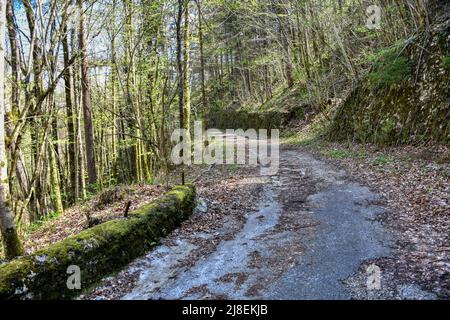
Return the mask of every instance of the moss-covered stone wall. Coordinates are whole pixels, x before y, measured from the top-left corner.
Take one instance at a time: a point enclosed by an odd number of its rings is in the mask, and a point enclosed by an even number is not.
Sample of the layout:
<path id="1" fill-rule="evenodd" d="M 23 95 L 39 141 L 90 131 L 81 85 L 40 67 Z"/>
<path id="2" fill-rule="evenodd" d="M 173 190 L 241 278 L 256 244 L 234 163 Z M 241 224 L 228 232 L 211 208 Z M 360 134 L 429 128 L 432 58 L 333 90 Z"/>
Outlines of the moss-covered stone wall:
<path id="1" fill-rule="evenodd" d="M 342 140 L 394 145 L 432 141 L 445 144 L 450 144 L 450 69 L 445 62 L 450 53 L 450 20 L 434 25 L 430 33 L 418 37 L 405 46 L 398 54 L 398 58 L 407 63 L 408 69 L 404 68 L 400 71 L 409 71 L 403 80 L 394 82 L 390 81 L 382 81 L 384 76 L 390 76 L 389 71 L 394 72 L 397 68 L 377 70 L 372 71 L 349 96 L 338 110 L 329 132 L 329 137 L 333 140 Z M 374 83 L 374 78 L 379 80 Z"/>
<path id="2" fill-rule="evenodd" d="M 257 130 L 262 129 L 272 130 L 270 129 L 280 129 L 282 125 L 289 117 L 289 113 L 280 111 L 254 112 L 243 110 L 216 110 L 210 112 L 206 117 L 207 128 L 226 129 L 244 129 L 242 130 L 253 129 Z"/>
<path id="3" fill-rule="evenodd" d="M 80 290 L 72 290 L 68 288 L 67 281 L 70 275 L 67 271 L 69 266 L 74 265 L 79 266 L 81 273 L 81 290 L 89 287 L 106 275 L 124 266 L 135 258 L 143 254 L 157 244 L 160 238 L 165 236 L 176 227 L 192 213 L 195 205 L 195 190 L 192 185 L 176 187 L 159 199 L 132 212 L 127 219 L 110 221 L 86 230 L 76 235 L 54 244 L 31 255 L 24 256 L 16 260 L 0 265 L 0 300 L 9 299 L 66 299 L 79 294 Z"/>

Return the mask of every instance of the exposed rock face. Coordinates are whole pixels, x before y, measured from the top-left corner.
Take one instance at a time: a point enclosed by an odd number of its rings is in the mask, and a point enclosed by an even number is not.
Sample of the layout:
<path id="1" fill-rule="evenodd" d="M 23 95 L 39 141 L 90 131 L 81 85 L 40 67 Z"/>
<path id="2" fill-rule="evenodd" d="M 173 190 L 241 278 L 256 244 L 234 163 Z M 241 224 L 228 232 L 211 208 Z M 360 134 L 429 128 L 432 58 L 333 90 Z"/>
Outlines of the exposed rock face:
<path id="1" fill-rule="evenodd" d="M 390 144 L 397 144 L 430 141 L 445 143 L 450 143 L 450 32 L 450 19 L 439 19 L 432 27 L 430 33 L 425 33 L 406 43 L 404 50 L 400 50 L 400 57 L 407 60 L 409 73 L 402 81 L 387 85 L 370 82 L 370 76 L 355 89 L 338 109 L 329 133 L 331 139 Z"/>

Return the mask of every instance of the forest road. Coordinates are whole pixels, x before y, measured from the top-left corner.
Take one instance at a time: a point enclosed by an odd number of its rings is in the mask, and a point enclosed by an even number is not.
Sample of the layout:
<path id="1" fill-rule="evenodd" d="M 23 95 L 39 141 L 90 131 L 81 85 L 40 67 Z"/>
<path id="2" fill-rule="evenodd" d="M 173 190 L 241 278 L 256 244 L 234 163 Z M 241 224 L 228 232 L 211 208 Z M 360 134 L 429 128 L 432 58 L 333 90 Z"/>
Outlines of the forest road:
<path id="1" fill-rule="evenodd" d="M 280 168 L 276 175 L 264 178 L 265 182 L 257 210 L 253 212 L 243 212 L 247 219 L 242 228 L 230 238 L 222 241 L 208 255 L 200 256 L 187 266 L 180 262 L 188 258 L 196 248 L 195 242 L 179 239 L 168 245 L 161 245 L 129 267 L 128 273 L 139 272 L 138 281 L 123 295 L 123 299 L 352 299 L 351 295 L 342 281 L 357 272 L 364 260 L 390 255 L 393 239 L 376 218 L 384 209 L 376 205 L 377 195 L 358 183 L 352 182 L 347 173 L 296 148 L 282 147 L 280 153 Z M 213 236 L 205 232 L 197 236 L 203 239 Z"/>

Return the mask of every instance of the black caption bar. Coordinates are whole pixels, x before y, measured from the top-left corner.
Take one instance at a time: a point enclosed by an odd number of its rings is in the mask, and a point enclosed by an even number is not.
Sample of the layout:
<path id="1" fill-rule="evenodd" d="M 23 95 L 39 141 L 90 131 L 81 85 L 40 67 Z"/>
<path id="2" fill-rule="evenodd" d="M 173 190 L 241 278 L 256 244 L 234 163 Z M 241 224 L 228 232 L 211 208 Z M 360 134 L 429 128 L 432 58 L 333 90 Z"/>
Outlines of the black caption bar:
<path id="1" fill-rule="evenodd" d="M 45 309 L 46 318 L 54 316 L 56 320 L 69 318 L 82 320 L 99 318 L 108 320 L 110 315 L 114 319 L 132 320 L 175 319 L 269 319 L 314 319 L 321 316 L 330 315 L 334 318 L 340 316 L 347 318 L 356 316 L 360 319 L 379 316 L 384 318 L 389 308 L 396 308 L 402 314 L 402 318 L 408 315 L 417 315 L 425 311 L 429 319 L 431 312 L 439 312 L 440 308 L 448 307 L 448 301 L 10 301 L 0 301 L 0 308 L 4 314 L 9 307 L 15 314 L 15 319 L 19 316 L 33 316 L 38 311 L 43 313 Z"/>

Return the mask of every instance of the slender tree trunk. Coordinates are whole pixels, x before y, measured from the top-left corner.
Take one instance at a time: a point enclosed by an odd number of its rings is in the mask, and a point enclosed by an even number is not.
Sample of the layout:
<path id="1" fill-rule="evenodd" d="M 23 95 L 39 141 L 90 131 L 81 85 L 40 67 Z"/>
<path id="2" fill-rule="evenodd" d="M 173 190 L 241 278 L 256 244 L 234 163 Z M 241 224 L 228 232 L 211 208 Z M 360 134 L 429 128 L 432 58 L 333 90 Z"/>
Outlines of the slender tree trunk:
<path id="1" fill-rule="evenodd" d="M 17 38 L 17 33 L 14 21 L 15 13 L 14 11 L 13 0 L 7 0 L 7 20 L 9 40 L 11 51 L 11 65 L 12 77 L 11 100 L 11 114 L 19 114 L 20 110 L 20 53 Z M 10 161 L 9 176 L 11 177 L 15 168 L 16 177 L 22 193 L 22 201 L 25 196 L 29 187 L 29 179 L 26 168 L 24 164 L 24 158 L 23 153 L 19 146 L 20 144 L 20 136 L 14 141 L 13 133 L 15 128 L 15 125 L 10 117 L 6 117 L 8 124 L 5 129 L 7 133 L 9 143 L 6 145 L 10 155 Z M 36 210 L 32 207 L 30 207 L 31 212 Z M 10 180 L 10 188 L 12 187 Z"/>
<path id="2" fill-rule="evenodd" d="M 201 7 L 201 0 L 196 0 L 197 7 L 198 13 L 198 33 L 199 37 L 200 57 L 200 68 L 201 84 L 202 100 L 203 108 L 203 112 L 206 112 L 207 108 L 207 100 L 205 84 L 206 79 L 205 78 L 205 69 L 204 48 L 204 44 L 203 25 L 203 21 Z"/>
<path id="3" fill-rule="evenodd" d="M 86 197 L 86 193 L 84 161 L 84 156 L 81 130 L 82 104 L 81 100 L 80 87 L 80 65 L 78 60 L 72 69 L 72 84 L 74 121 L 75 143 L 75 169 L 77 173 L 78 178 L 76 187 L 78 191 L 78 197 L 84 200 Z M 72 28 L 71 33 L 70 42 L 71 52 L 75 52 L 78 50 L 76 42 L 76 30 Z"/>
<path id="4" fill-rule="evenodd" d="M 128 144 L 126 148 L 126 152 L 129 162 L 127 166 L 129 169 L 130 177 L 129 181 L 133 181 L 135 182 L 139 181 L 139 168 L 138 141 L 135 137 L 139 137 L 137 121 L 132 115 L 136 115 L 136 111 L 138 107 L 136 104 L 136 95 L 134 90 L 135 78 L 134 49 L 133 32 L 133 3 L 129 0 L 123 0 L 124 10 L 124 32 L 125 54 L 124 64 L 126 69 L 125 92 L 124 90 L 126 101 L 125 110 L 126 114 L 124 118 L 127 128 L 129 128 L 128 132 L 131 136 L 130 140 L 131 144 Z"/>
<path id="5" fill-rule="evenodd" d="M 185 128 L 189 133 L 190 131 L 191 105 L 190 104 L 190 74 L 189 70 L 190 56 L 189 54 L 190 46 L 190 0 L 185 0 L 184 11 L 184 59 L 183 63 L 184 67 L 183 74 L 183 85 L 184 107 L 184 130 Z"/>
<path id="6" fill-rule="evenodd" d="M 119 159 L 117 141 L 118 140 L 117 133 L 117 129 L 118 124 L 117 117 L 117 90 L 116 88 L 117 84 L 116 67 L 117 69 L 116 52 L 116 12 L 117 0 L 113 0 L 113 11 L 112 13 L 113 17 L 111 35 L 111 66 L 111 88 L 112 110 L 113 113 L 112 118 L 112 161 L 111 165 L 112 169 L 112 174 L 117 180 L 118 174 L 118 157 Z"/>
<path id="7" fill-rule="evenodd" d="M 88 181 L 91 187 L 97 182 L 97 175 L 95 151 L 94 141 L 93 120 L 90 89 L 89 67 L 88 62 L 85 29 L 85 21 L 83 9 L 83 4 L 82 0 L 77 0 L 78 7 L 80 11 L 79 32 L 79 44 L 81 56 L 81 68 L 82 98 L 85 135 L 85 147 L 87 163 Z"/>
<path id="8" fill-rule="evenodd" d="M 58 213 L 64 213 L 64 208 L 62 202 L 60 184 L 58 177 L 58 168 L 55 153 L 56 155 L 56 150 L 54 150 L 54 146 L 49 145 L 48 152 L 48 156 L 50 160 L 50 189 L 52 206 L 54 211 Z"/>
<path id="9" fill-rule="evenodd" d="M 178 0 L 178 11 L 176 24 L 177 42 L 177 58 L 178 80 L 178 87 L 179 109 L 179 120 L 180 128 L 183 128 L 185 123 L 184 116 L 185 107 L 184 109 L 185 102 L 184 95 L 184 88 L 183 81 L 184 77 L 182 55 L 182 47 L 183 49 L 182 43 L 183 39 L 181 27 L 183 14 L 183 0 Z M 185 175 L 184 170 L 182 170 L 181 179 L 183 185 L 185 182 Z M 183 150 L 180 151 L 180 156 L 183 157 Z M 183 142 L 183 137 L 180 137 L 180 143 Z"/>
<path id="10" fill-rule="evenodd" d="M 181 27 L 183 12 L 183 0 L 178 0 L 178 12 L 176 24 L 177 34 L 177 58 L 178 80 L 178 88 L 179 108 L 180 128 L 183 128 L 184 122 L 184 101 L 183 78 L 183 74 L 182 51 L 182 34 Z"/>
<path id="11" fill-rule="evenodd" d="M 19 81 L 20 65 L 20 55 L 17 40 L 17 34 L 16 29 L 14 23 L 14 9 L 13 0 L 7 0 L 7 20 L 9 40 L 10 45 L 11 49 L 11 58 L 12 84 L 11 94 L 12 108 L 11 108 L 13 112 L 18 111 L 19 107 L 20 95 L 20 85 Z"/>
<path id="12" fill-rule="evenodd" d="M 40 170 L 36 170 L 40 165 L 39 160 L 41 157 L 39 153 L 41 140 L 40 138 L 40 134 L 42 127 L 41 117 L 42 113 L 43 101 L 38 101 L 38 97 L 41 95 L 42 89 L 42 82 L 41 75 L 42 67 L 41 50 L 37 40 L 37 33 L 34 8 L 30 0 L 23 0 L 30 36 L 35 41 L 32 41 L 32 48 L 33 48 L 31 65 L 32 63 L 33 77 L 32 86 L 30 89 L 31 93 L 29 97 L 30 101 L 25 102 L 30 105 L 31 142 L 33 171 L 34 171 L 34 177 L 32 176 L 33 183 L 31 200 L 35 209 L 35 211 L 30 212 L 30 221 L 34 221 L 42 216 L 46 212 L 45 203 L 45 197 L 42 190 L 43 184 L 43 174 Z"/>
<path id="13" fill-rule="evenodd" d="M 71 68 L 69 68 L 70 52 L 69 53 L 68 32 L 66 25 L 63 29 L 64 35 L 62 39 L 63 52 L 64 66 L 66 69 L 64 73 L 65 93 L 65 97 L 67 120 L 68 146 L 68 169 L 70 177 L 70 184 L 68 196 L 68 203 L 73 204 L 79 197 L 78 182 L 77 184 L 78 175 L 76 161 L 76 146 L 75 135 L 74 118 L 72 100 L 73 95 L 72 94 Z"/>
<path id="14" fill-rule="evenodd" d="M 6 157 L 5 136 L 5 125 L 4 121 L 6 104 L 4 87 L 5 85 L 5 49 L 6 45 L 5 41 L 6 11 L 6 0 L 0 0 L 0 225 L 3 245 L 6 258 L 10 259 L 20 255 L 23 253 L 23 249 L 15 227 L 13 214 L 10 209 L 10 200 L 8 179 L 7 170 L 7 165 L 8 161 Z"/>

